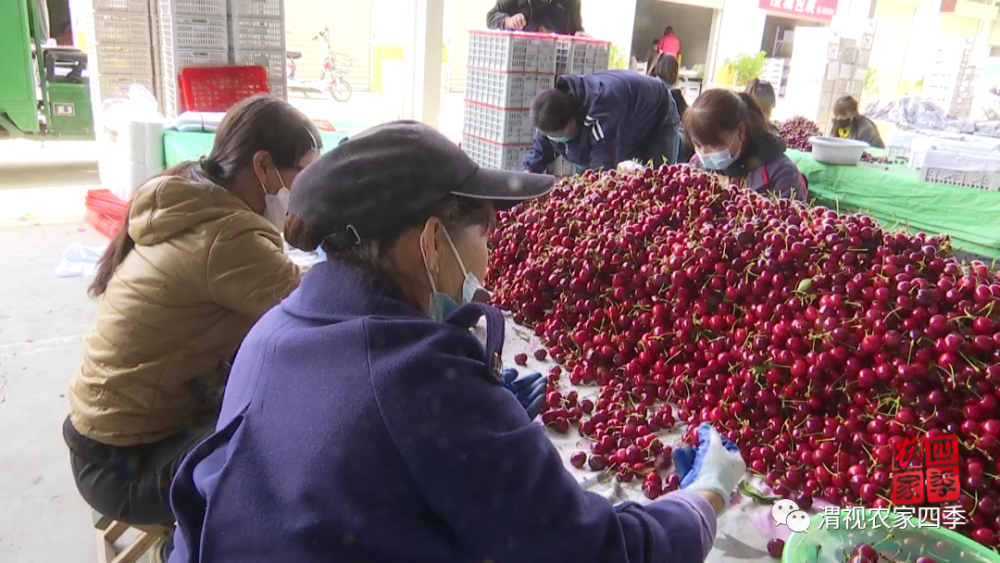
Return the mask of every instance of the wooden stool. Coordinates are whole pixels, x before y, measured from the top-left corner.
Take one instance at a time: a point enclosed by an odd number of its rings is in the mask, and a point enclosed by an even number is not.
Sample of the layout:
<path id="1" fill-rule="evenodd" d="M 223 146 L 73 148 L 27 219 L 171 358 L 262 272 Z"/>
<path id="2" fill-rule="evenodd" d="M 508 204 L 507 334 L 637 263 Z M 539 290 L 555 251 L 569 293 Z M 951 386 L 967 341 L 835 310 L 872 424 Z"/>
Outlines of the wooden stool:
<path id="1" fill-rule="evenodd" d="M 94 524 L 97 535 L 97 563 L 135 563 L 152 548 L 158 545 L 158 540 L 166 540 L 173 532 L 173 528 L 159 525 L 130 525 L 113 520 L 94 511 Z M 115 544 L 129 528 L 135 528 L 140 534 L 129 545 L 119 552 L 116 549 Z"/>

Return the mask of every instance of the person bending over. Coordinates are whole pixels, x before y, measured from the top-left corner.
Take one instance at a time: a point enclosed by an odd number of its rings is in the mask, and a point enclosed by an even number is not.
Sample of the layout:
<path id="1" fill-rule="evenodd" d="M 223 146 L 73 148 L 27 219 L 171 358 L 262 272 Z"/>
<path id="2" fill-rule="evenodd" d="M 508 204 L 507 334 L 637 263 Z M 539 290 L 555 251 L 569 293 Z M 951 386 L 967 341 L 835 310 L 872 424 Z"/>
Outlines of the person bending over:
<path id="1" fill-rule="evenodd" d="M 170 494 L 179 519 L 171 563 L 344 562 L 364 563 L 407 562 L 584 563 L 701 562 L 711 550 L 717 516 L 747 468 L 738 449 L 707 425 L 699 428 L 700 445 L 680 449 L 675 463 L 692 470 L 682 480 L 683 489 L 643 507 L 631 502 L 614 506 L 598 494 L 582 490 L 544 430 L 505 387 L 500 364 L 506 326 L 502 312 L 481 302 L 497 211 L 549 193 L 556 180 L 550 176 L 482 169 L 442 134 L 417 122 L 395 122 L 369 129 L 325 155 L 295 180 L 285 237 L 293 247 L 313 249 L 321 243 L 329 258 L 308 271 L 299 288 L 253 327 L 235 359 L 216 432 L 185 458 Z M 485 317 L 486 345 L 468 330 Z"/>
<path id="2" fill-rule="evenodd" d="M 805 201 L 807 194 L 805 181 L 796 166 L 785 154 L 786 144 L 780 137 L 769 131 L 762 112 L 750 95 L 744 92 L 737 94 L 724 89 L 712 89 L 703 93 L 686 112 L 684 123 L 685 130 L 696 152 L 693 165 L 716 172 L 729 178 L 732 182 L 757 192 Z"/>
<path id="3" fill-rule="evenodd" d="M 852 96 L 843 96 L 836 101 L 833 109 L 834 115 L 832 128 L 830 133 L 831 137 L 856 140 L 864 142 L 875 148 L 885 149 L 885 146 L 875 123 L 870 119 L 859 113 L 857 101 Z"/>
<path id="4" fill-rule="evenodd" d="M 524 170 L 541 173 L 560 155 L 581 169 L 614 169 L 622 161 L 637 159 L 645 163 L 651 160 L 656 164 L 677 162 L 679 115 L 668 85 L 657 79 L 622 70 L 615 70 L 581 76 L 569 75 L 556 78 L 556 87 L 539 93 L 532 105 L 532 120 L 538 132 L 523 162 Z"/>
<path id="5" fill-rule="evenodd" d="M 69 397 L 70 414 L 62 428 L 77 486 L 86 503 L 107 517 L 132 525 L 173 524 L 175 519 L 168 500 L 169 485 L 185 453 L 213 431 L 227 376 L 226 367 L 254 322 L 298 286 L 302 272 L 284 255 L 279 228 L 283 229 L 292 182 L 320 153 L 320 134 L 310 120 L 286 102 L 264 95 L 244 100 L 228 111 L 219 128 L 210 154 L 199 162 L 185 162 L 140 186 L 129 206 L 126 220 L 101 259 L 89 294 L 102 298 L 95 326 L 86 338 L 82 364 L 71 378 Z"/>

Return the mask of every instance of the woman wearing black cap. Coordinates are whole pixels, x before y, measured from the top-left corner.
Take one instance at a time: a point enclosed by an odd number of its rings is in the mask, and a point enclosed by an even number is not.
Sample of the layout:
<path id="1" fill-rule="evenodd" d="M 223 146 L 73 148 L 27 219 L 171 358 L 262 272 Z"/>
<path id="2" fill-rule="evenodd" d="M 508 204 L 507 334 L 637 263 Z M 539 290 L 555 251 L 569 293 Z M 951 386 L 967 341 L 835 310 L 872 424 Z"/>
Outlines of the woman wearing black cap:
<path id="1" fill-rule="evenodd" d="M 644 508 L 631 503 L 614 507 L 597 494 L 584 492 L 564 468 L 558 452 L 501 381 L 499 361 L 505 324 L 500 311 L 479 303 L 486 295 L 480 284 L 487 270 L 489 233 L 495 222 L 495 210 L 547 194 L 554 179 L 540 175 L 483 170 L 434 129 L 408 121 L 372 128 L 328 153 L 296 178 L 285 239 L 301 249 L 324 248 L 330 259 L 310 269 L 299 288 L 253 327 L 234 363 L 216 433 L 187 457 L 171 490 L 179 530 L 172 562 L 460 562 L 567 562 L 702 561 L 711 547 L 717 515 L 746 465 L 711 432 L 693 465 L 701 471 L 688 489 Z M 486 316 L 487 340 L 485 347 L 468 329 Z"/>

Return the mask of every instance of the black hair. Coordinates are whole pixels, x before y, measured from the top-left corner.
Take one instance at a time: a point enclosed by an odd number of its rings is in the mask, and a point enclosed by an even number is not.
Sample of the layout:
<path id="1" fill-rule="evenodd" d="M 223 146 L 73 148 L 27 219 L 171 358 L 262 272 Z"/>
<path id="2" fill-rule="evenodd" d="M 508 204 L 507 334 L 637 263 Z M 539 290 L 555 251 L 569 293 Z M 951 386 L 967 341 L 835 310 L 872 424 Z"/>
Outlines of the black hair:
<path id="1" fill-rule="evenodd" d="M 672 26 L 668 26 L 665 28 L 664 35 L 667 35 L 673 33 L 673 29 Z"/>
<path id="2" fill-rule="evenodd" d="M 858 103 L 853 97 L 849 95 L 845 95 L 838 99 L 835 103 L 835 107 L 842 109 L 847 112 L 852 113 L 858 113 Z"/>
<path id="3" fill-rule="evenodd" d="M 745 92 L 751 96 L 763 110 L 769 108 L 773 109 L 776 104 L 776 96 L 773 86 L 768 82 L 754 78 L 748 82 Z"/>
<path id="4" fill-rule="evenodd" d="M 533 103 L 531 112 L 533 124 L 540 132 L 554 132 L 561 131 L 572 121 L 580 117 L 581 106 L 568 91 L 564 81 L 557 80 L 556 88 L 543 91 L 537 95 Z"/>
<path id="5" fill-rule="evenodd" d="M 696 99 L 694 103 L 686 112 L 683 121 L 684 131 L 693 144 L 712 146 L 724 143 L 723 133 L 736 130 L 741 122 L 746 126 L 746 146 L 757 146 L 769 133 L 768 125 L 759 106 L 749 94 L 742 92 L 737 94 L 725 89 L 709 89 Z"/>
<path id="6" fill-rule="evenodd" d="M 679 64 L 677 58 L 668 53 L 660 53 L 654 60 L 647 71 L 647 75 L 653 77 L 658 78 L 669 86 L 675 86 L 678 80 L 679 70 Z"/>

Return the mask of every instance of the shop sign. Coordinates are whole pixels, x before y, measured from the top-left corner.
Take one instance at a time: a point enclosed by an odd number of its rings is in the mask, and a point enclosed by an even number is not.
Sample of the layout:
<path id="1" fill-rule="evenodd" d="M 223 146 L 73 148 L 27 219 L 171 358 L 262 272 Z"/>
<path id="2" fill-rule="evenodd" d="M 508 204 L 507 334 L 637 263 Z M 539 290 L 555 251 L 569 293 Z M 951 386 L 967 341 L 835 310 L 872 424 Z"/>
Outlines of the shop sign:
<path id="1" fill-rule="evenodd" d="M 794 16 L 803 16 L 812 18 L 827 19 L 831 19 L 836 15 L 838 0 L 759 0 L 759 6 L 761 9 L 783 13 Z"/>

